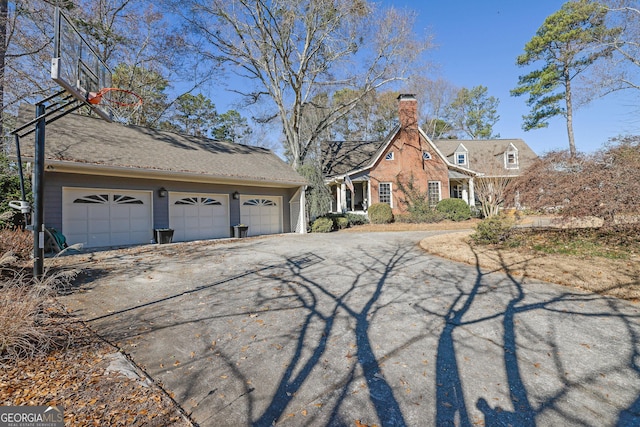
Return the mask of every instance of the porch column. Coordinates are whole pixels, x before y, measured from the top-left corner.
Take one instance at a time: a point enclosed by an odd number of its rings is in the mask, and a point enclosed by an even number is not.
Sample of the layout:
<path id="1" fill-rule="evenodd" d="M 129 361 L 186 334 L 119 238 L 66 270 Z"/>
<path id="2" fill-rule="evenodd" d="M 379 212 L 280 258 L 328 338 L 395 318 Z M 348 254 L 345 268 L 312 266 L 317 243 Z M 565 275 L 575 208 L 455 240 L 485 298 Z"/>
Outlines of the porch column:
<path id="1" fill-rule="evenodd" d="M 346 212 L 347 208 L 346 203 L 346 184 L 343 182 L 340 187 L 340 193 L 339 191 L 340 197 L 339 212 Z"/>
<path id="2" fill-rule="evenodd" d="M 370 193 L 369 183 L 368 181 L 364 181 L 362 185 L 363 185 L 363 199 L 364 197 L 363 204 L 363 210 L 366 211 L 370 202 L 370 196 L 369 191 Z"/>
<path id="3" fill-rule="evenodd" d="M 351 202 L 351 206 L 349 207 L 350 211 L 354 211 L 355 209 L 355 184 L 353 184 L 354 186 L 354 191 L 348 190 L 351 194 L 351 199 L 350 197 Z"/>
<path id="4" fill-rule="evenodd" d="M 475 201 L 474 182 L 474 178 L 470 178 L 469 181 L 469 200 L 468 202 L 470 206 L 475 206 Z"/>

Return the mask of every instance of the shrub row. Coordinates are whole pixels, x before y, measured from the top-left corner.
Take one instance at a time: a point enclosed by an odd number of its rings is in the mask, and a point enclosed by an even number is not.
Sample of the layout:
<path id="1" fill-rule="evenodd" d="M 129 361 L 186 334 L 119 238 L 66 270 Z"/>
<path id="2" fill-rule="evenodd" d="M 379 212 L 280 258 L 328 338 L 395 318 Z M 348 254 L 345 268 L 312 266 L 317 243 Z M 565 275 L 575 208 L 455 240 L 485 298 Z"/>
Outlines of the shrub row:
<path id="1" fill-rule="evenodd" d="M 366 216 L 358 214 L 349 213 L 345 214 L 327 214 L 316 219 L 311 225 L 311 232 L 326 233 L 335 230 L 343 229 L 358 225 L 367 224 L 369 221 Z"/>
<path id="2" fill-rule="evenodd" d="M 391 207 L 385 203 L 376 203 L 371 205 L 368 210 L 368 220 L 364 215 L 352 214 L 328 214 L 316 219 L 311 226 L 311 232 L 328 232 L 370 222 L 373 224 L 387 224 L 394 221 L 412 223 L 430 223 L 439 222 L 444 220 L 461 221 L 470 219 L 472 215 L 471 209 L 467 203 L 460 199 L 444 199 L 438 203 L 435 209 L 430 208 L 424 209 L 413 209 L 410 207 L 407 213 L 398 215 L 394 217 Z"/>

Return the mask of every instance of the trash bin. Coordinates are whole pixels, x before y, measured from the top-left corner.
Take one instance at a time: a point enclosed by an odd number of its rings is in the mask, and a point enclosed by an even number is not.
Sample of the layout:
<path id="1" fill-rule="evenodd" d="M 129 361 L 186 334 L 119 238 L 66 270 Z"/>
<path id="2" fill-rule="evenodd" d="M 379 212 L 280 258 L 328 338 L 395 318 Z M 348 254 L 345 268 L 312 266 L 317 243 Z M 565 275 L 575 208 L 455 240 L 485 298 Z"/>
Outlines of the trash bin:
<path id="1" fill-rule="evenodd" d="M 247 237 L 248 229 L 249 227 L 245 225 L 237 225 L 233 227 L 234 229 L 234 237 L 237 238 L 243 238 Z"/>
<path id="2" fill-rule="evenodd" d="M 156 241 L 159 245 L 160 244 L 172 243 L 172 241 L 174 230 L 172 229 L 155 229 L 155 235 Z"/>

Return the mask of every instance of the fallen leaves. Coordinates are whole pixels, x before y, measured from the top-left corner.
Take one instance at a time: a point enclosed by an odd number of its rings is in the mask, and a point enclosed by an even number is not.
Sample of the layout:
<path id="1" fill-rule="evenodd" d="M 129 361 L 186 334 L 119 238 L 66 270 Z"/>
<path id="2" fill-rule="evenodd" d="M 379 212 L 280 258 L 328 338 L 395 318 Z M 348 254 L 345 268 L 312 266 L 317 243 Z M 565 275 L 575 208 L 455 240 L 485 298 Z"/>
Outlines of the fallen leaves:
<path id="1" fill-rule="evenodd" d="M 4 405 L 60 405 L 64 407 L 65 425 L 82 426 L 133 426 L 168 425 L 185 427 L 191 425 L 181 414 L 178 408 L 159 388 L 144 386 L 140 381 L 112 373 L 104 375 L 108 362 L 103 356 L 114 352 L 114 348 L 98 339 L 80 326 L 76 325 L 73 334 L 75 339 L 71 348 L 53 352 L 48 355 L 19 361 L 11 365 L 4 366 L 0 371 L 0 401 Z"/>

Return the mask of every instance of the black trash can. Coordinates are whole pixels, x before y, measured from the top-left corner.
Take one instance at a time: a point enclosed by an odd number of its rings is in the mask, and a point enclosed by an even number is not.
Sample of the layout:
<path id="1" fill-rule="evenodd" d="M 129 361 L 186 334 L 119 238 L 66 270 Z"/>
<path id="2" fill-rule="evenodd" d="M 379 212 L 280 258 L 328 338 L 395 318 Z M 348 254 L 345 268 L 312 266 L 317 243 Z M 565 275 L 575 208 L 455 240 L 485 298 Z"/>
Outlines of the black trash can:
<path id="1" fill-rule="evenodd" d="M 248 229 L 249 227 L 245 225 L 237 225 L 233 227 L 234 231 L 234 237 L 237 238 L 245 238 L 247 237 Z"/>
<path id="2" fill-rule="evenodd" d="M 155 238 L 157 243 L 159 244 L 163 244 L 172 243 L 172 241 L 174 230 L 172 229 L 155 229 Z"/>

